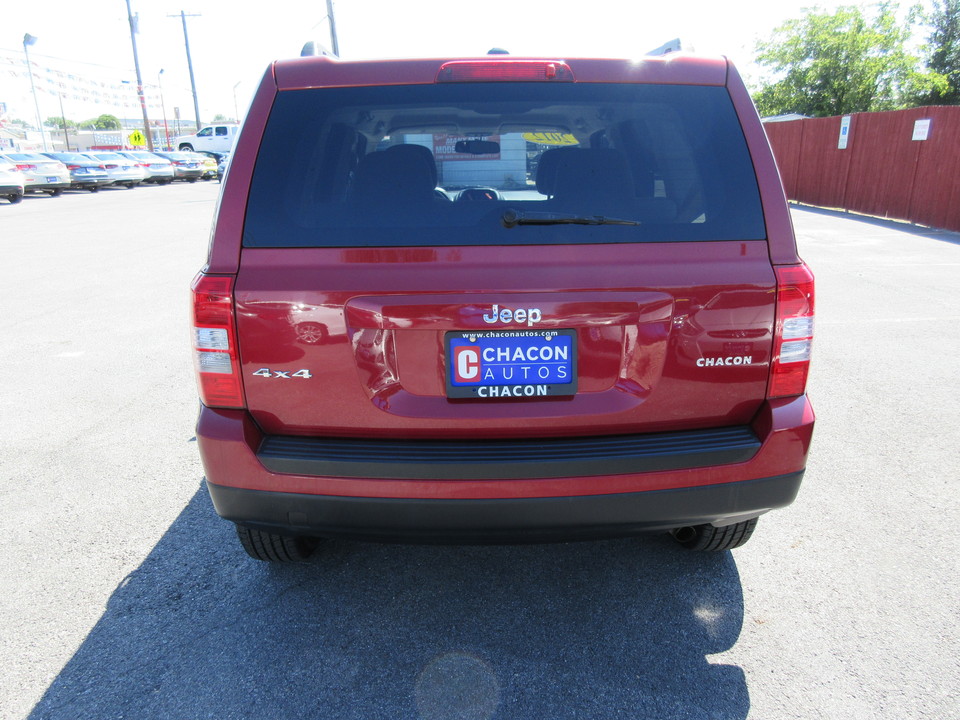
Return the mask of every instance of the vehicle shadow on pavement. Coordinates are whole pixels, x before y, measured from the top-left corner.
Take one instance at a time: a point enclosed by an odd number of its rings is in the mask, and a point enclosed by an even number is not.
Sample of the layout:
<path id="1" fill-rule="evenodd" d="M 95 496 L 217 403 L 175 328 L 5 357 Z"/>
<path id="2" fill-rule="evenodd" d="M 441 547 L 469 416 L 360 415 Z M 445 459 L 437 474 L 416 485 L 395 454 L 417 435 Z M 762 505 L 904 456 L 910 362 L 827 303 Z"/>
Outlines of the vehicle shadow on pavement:
<path id="1" fill-rule="evenodd" d="M 922 237 L 929 237 L 948 243 L 960 245 L 960 233 L 948 230 L 920 225 L 909 222 L 856 213 L 850 211 L 827 208 L 791 202 L 790 207 L 792 211 L 799 211 L 829 217 L 849 219 L 865 224 Z"/>
<path id="2" fill-rule="evenodd" d="M 548 545 L 504 546 L 412 546 L 330 542 L 312 564 L 284 567 L 258 563 L 245 557 L 229 523 L 218 519 L 202 486 L 147 558 L 114 592 L 102 617 L 36 705 L 29 718 L 317 718 L 658 718 L 745 718 L 750 705 L 745 676 L 740 667 L 709 663 L 707 655 L 724 652 L 737 641 L 743 621 L 742 589 L 732 554 L 687 553 L 664 537 Z"/>

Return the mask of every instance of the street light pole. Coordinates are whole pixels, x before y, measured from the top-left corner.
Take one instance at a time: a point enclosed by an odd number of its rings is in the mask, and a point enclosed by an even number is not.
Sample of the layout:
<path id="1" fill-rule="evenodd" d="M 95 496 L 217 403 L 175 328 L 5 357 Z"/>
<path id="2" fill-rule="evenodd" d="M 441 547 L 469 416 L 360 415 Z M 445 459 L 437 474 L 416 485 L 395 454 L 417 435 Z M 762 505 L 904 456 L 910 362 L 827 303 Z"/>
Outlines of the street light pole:
<path id="1" fill-rule="evenodd" d="M 141 73 L 139 64 L 137 48 L 135 36 L 137 32 L 137 23 L 131 11 L 130 4 L 130 0 L 126 0 L 126 4 L 128 15 L 136 74 L 137 82 L 137 91 L 142 113 L 144 125 L 144 133 L 147 141 L 148 151 L 152 152 L 154 148 L 153 145 L 152 132 L 149 125 L 149 121 L 145 98 Z"/>
<path id="2" fill-rule="evenodd" d="M 162 88 L 162 74 L 164 73 L 164 69 L 160 68 L 158 75 L 158 84 L 160 95 L 164 127 L 165 137 L 165 150 L 169 151 L 170 147 L 169 131 L 165 111 L 165 106 Z"/>
<path id="3" fill-rule="evenodd" d="M 69 143 L 69 138 L 67 128 L 67 124 L 66 120 L 63 106 L 62 93 L 58 92 L 61 114 L 62 127 L 64 134 L 64 138 L 67 152 L 70 152 L 71 150 Z"/>
<path id="4" fill-rule="evenodd" d="M 240 85 L 242 81 L 238 81 L 233 87 L 233 95 L 235 114 L 235 121 L 239 123 L 239 116 L 237 103 L 236 88 Z"/>
<path id="5" fill-rule="evenodd" d="M 29 57 L 28 46 L 32 45 L 36 42 L 38 38 L 27 33 L 23 37 L 23 44 L 27 65 L 27 69 L 30 80 L 31 88 L 35 105 L 37 123 L 41 136 L 44 152 L 48 151 L 46 139 L 40 114 L 37 96 L 33 76 L 32 69 Z"/>
<path id="6" fill-rule="evenodd" d="M 194 14 L 188 15 L 182 10 L 179 16 L 182 22 L 187 59 L 193 97 L 195 111 L 196 125 L 196 132 L 199 132 L 201 126 L 199 108 L 191 56 L 186 21 L 186 17 L 198 17 L 200 14 Z M 168 17 L 178 17 L 173 15 L 168 15 Z"/>

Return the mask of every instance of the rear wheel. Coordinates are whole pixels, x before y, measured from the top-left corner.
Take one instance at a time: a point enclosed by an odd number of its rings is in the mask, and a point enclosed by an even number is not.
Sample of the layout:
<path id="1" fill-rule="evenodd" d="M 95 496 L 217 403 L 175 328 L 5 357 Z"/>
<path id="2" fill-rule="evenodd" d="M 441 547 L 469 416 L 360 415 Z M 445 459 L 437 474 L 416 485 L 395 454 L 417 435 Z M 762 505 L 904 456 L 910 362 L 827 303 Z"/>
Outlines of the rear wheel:
<path id="1" fill-rule="evenodd" d="M 288 563 L 305 562 L 314 552 L 320 541 L 316 538 L 297 536 L 285 536 L 237 525 L 236 530 L 241 544 L 249 556 L 257 560 L 269 562 Z"/>
<path id="2" fill-rule="evenodd" d="M 22 194 L 12 194 L 7 196 L 7 198 L 11 204 L 16 204 L 22 201 Z"/>
<path id="3" fill-rule="evenodd" d="M 721 551 L 730 550 L 742 546 L 750 539 L 757 524 L 757 517 L 749 520 L 721 527 L 715 527 L 710 524 L 679 528 L 671 532 L 674 539 L 687 549 L 698 551 Z"/>

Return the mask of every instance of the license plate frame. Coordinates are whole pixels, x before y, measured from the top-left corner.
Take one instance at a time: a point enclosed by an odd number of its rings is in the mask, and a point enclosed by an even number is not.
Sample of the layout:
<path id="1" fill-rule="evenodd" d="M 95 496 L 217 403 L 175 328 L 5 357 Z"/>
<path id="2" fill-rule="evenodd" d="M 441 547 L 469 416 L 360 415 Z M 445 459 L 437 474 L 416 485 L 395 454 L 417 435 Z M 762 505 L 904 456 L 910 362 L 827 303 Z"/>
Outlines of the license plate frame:
<path id="1" fill-rule="evenodd" d="M 573 329 L 525 330 L 508 330 L 450 331 L 444 334 L 444 361 L 446 388 L 446 396 L 451 399 L 472 399 L 483 400 L 509 398 L 537 398 L 576 395 L 578 388 L 577 356 L 578 344 L 577 331 Z M 471 379 L 475 372 L 478 379 Z"/>

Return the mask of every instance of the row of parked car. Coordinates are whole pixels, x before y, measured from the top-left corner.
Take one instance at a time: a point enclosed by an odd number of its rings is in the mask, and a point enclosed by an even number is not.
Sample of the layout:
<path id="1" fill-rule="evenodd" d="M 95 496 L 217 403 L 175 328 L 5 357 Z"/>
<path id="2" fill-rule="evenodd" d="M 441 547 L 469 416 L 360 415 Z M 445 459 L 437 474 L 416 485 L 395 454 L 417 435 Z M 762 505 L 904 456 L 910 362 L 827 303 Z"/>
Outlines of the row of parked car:
<path id="1" fill-rule="evenodd" d="M 142 183 L 168 184 L 177 179 L 192 183 L 198 180 L 222 179 L 228 153 L 212 152 L 89 151 L 85 152 L 51 152 L 47 153 L 15 152 L 0 153 L 0 198 L 5 198 L 12 203 L 18 203 L 26 192 L 45 193 L 56 197 L 68 189 L 96 191 L 105 186 L 135 187 Z"/>

